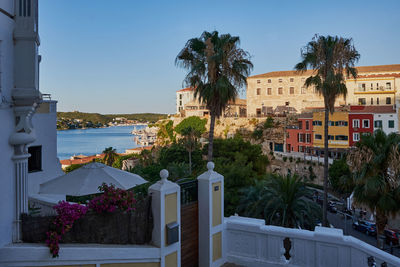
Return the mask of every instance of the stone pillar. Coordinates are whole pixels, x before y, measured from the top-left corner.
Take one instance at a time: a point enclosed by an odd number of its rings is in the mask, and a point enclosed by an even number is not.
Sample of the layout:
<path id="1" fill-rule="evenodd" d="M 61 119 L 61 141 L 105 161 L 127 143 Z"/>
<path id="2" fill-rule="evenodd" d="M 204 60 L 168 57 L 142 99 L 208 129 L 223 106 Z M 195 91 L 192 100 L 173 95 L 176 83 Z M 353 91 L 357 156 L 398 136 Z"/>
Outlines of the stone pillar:
<path id="1" fill-rule="evenodd" d="M 223 243 L 224 237 L 223 227 L 224 223 L 224 180 L 223 176 L 214 171 L 214 163 L 209 161 L 207 165 L 208 171 L 198 177 L 198 195 L 199 217 L 199 267 L 220 266 L 225 262 L 225 251 Z"/>
<path id="2" fill-rule="evenodd" d="M 152 209 L 154 225 L 152 235 L 152 243 L 161 249 L 161 260 L 160 267 L 180 267 L 181 263 L 181 242 L 180 238 L 181 228 L 180 223 L 181 219 L 180 210 L 180 188 L 177 184 L 167 180 L 169 174 L 167 170 L 163 169 L 160 173 L 161 180 L 149 187 L 149 193 L 152 197 Z M 172 233 L 171 228 L 175 228 L 177 240 L 175 240 L 168 242 L 168 239 L 173 239 L 174 234 Z"/>

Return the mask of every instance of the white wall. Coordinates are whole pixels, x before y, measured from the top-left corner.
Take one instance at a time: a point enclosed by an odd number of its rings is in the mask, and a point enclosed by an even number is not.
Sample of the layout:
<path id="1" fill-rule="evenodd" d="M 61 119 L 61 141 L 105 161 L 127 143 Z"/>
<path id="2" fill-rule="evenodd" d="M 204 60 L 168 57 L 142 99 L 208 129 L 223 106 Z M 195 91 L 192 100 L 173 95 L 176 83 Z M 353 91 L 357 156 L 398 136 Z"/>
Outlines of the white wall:
<path id="1" fill-rule="evenodd" d="M 382 130 L 387 134 L 389 134 L 393 132 L 397 132 L 399 130 L 398 125 L 398 119 L 396 115 L 396 113 L 384 113 L 380 114 L 374 114 L 374 122 L 377 120 L 381 120 L 382 122 Z M 394 128 L 389 128 L 388 125 L 389 120 L 393 120 L 394 122 Z M 374 127 L 374 131 L 378 129 Z"/>
<path id="2" fill-rule="evenodd" d="M 28 194 L 38 194 L 40 184 L 64 174 L 61 168 L 61 165 L 57 156 L 57 139 L 56 120 L 57 122 L 56 105 L 57 101 L 43 101 L 50 105 L 50 113 L 35 113 L 32 119 L 32 122 L 35 128 L 36 134 L 36 141 L 28 146 L 42 146 L 42 171 L 36 172 L 28 173 Z"/>
<path id="3" fill-rule="evenodd" d="M 14 185 L 14 165 L 11 158 L 13 154 L 13 147 L 9 145 L 8 141 L 10 136 L 13 131 L 15 125 L 13 111 L 8 104 L 1 100 L 3 98 L 7 101 L 11 101 L 11 91 L 13 87 L 13 35 L 14 21 L 2 13 L 0 13 L 0 70 L 1 74 L 0 112 L 0 247 L 12 241 L 12 230 L 13 214 L 15 203 L 14 194 L 15 190 Z M 13 15 L 13 0 L 1 0 L 0 7 L 9 13 Z"/>

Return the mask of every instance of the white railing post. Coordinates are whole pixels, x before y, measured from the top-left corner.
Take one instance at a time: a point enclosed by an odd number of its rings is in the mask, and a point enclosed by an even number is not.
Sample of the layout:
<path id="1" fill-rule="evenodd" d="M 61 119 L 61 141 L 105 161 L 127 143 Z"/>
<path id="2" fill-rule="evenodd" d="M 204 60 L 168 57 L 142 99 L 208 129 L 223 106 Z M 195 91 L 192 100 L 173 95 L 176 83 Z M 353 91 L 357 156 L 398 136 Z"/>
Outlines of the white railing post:
<path id="1" fill-rule="evenodd" d="M 223 248 L 224 233 L 223 229 L 224 217 L 224 177 L 213 170 L 214 166 L 214 162 L 208 162 L 207 166 L 208 170 L 197 178 L 198 180 L 198 195 L 199 217 L 199 267 L 220 266 L 225 262 L 225 249 Z"/>
<path id="2" fill-rule="evenodd" d="M 152 197 L 152 208 L 154 225 L 152 235 L 152 244 L 160 248 L 161 252 L 161 258 L 160 267 L 181 267 L 181 228 L 180 199 L 180 188 L 177 184 L 167 180 L 168 175 L 168 171 L 164 169 L 160 173 L 161 180 L 149 187 L 149 193 Z M 167 229 L 173 227 L 177 232 L 177 240 L 168 241 L 170 234 L 174 240 L 174 236 L 173 231 Z"/>

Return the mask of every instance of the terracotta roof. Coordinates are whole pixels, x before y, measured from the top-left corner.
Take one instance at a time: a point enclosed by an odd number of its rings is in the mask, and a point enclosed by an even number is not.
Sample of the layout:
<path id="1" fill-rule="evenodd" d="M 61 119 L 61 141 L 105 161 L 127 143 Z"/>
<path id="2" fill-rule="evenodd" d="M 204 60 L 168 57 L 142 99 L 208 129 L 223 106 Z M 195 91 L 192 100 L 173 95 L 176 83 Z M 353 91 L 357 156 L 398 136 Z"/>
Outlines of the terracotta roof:
<path id="1" fill-rule="evenodd" d="M 88 163 L 93 161 L 93 159 L 100 159 L 104 158 L 104 154 L 99 154 L 101 155 L 96 155 L 84 157 L 78 158 L 80 159 L 75 159 L 71 160 L 71 159 L 60 160 L 60 163 L 63 165 L 82 164 Z"/>
<path id="2" fill-rule="evenodd" d="M 313 74 L 315 70 L 308 70 L 304 72 L 300 72 L 293 70 L 289 70 L 291 71 L 277 71 L 251 76 L 247 78 L 263 78 L 274 77 L 295 76 L 309 76 Z M 400 72 L 400 64 L 393 64 L 391 65 L 386 65 L 368 66 L 364 66 L 356 67 L 358 73 L 379 72 L 391 72 L 395 71 Z"/>
<path id="3" fill-rule="evenodd" d="M 153 146 L 143 146 L 145 147 L 140 147 L 129 149 L 126 150 L 136 151 L 151 150 Z"/>
<path id="4" fill-rule="evenodd" d="M 301 119 L 313 118 L 313 113 L 308 112 L 306 113 L 301 113 L 299 117 Z"/>
<path id="5" fill-rule="evenodd" d="M 247 103 L 246 99 L 241 99 L 237 98 L 237 99 L 234 100 L 236 101 L 229 101 L 228 104 L 233 105 L 246 105 Z"/>
<path id="6" fill-rule="evenodd" d="M 393 105 L 372 106 L 354 105 L 356 106 L 350 106 L 350 113 L 396 113 L 396 111 L 393 106 Z"/>
<path id="7" fill-rule="evenodd" d="M 186 87 L 188 88 L 184 88 L 182 89 L 176 91 L 178 92 L 183 92 L 190 91 L 194 91 L 194 88 L 190 87 Z"/>
<path id="8" fill-rule="evenodd" d="M 400 73 L 393 73 L 389 74 L 378 74 L 362 75 L 358 75 L 357 78 L 390 78 L 394 77 L 398 78 L 400 77 Z"/>

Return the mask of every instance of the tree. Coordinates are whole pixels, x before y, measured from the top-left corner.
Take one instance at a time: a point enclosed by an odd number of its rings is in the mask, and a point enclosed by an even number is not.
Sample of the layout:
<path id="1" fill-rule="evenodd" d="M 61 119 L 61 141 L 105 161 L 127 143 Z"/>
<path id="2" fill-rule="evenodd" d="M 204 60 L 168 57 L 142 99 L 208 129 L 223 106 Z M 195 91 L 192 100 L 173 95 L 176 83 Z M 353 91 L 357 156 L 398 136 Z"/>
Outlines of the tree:
<path id="1" fill-rule="evenodd" d="M 192 163 L 191 156 L 192 152 L 196 149 L 197 143 L 198 138 L 206 131 L 206 127 L 207 119 L 201 119 L 195 115 L 190 117 L 186 118 L 175 127 L 175 131 L 179 134 L 183 136 L 184 144 L 189 154 L 189 175 L 193 174 L 192 173 Z"/>
<path id="2" fill-rule="evenodd" d="M 157 133 L 157 137 L 160 143 L 163 145 L 172 144 L 170 143 L 176 142 L 176 137 L 174 133 L 173 122 L 172 120 L 168 120 L 160 122 L 156 126 L 160 128 L 159 129 Z"/>
<path id="3" fill-rule="evenodd" d="M 105 154 L 103 161 L 106 165 L 111 166 L 113 166 L 112 165 L 117 157 L 118 157 L 118 154 L 116 153 L 116 149 L 111 148 L 113 147 L 107 147 L 109 148 L 105 148 L 105 150 L 101 153 Z"/>
<path id="4" fill-rule="evenodd" d="M 354 186 L 353 180 L 349 166 L 347 163 L 346 158 L 343 158 L 338 160 L 334 160 L 332 164 L 329 168 L 329 182 L 333 190 L 341 194 L 343 194 L 350 195 L 354 188 Z"/>
<path id="5" fill-rule="evenodd" d="M 318 204 L 307 198 L 312 196 L 312 192 L 306 188 L 297 175 L 292 176 L 288 175 L 284 177 L 279 175 L 269 174 L 265 180 L 257 182 L 254 186 L 249 187 L 243 190 L 244 194 L 239 207 L 245 216 L 257 217 L 265 219 L 267 224 L 275 225 L 292 228 L 302 228 L 313 229 L 318 221 L 321 217 L 321 210 Z"/>
<path id="6" fill-rule="evenodd" d="M 354 64 L 359 60 L 360 55 L 357 51 L 352 43 L 352 39 L 348 39 L 336 36 L 323 36 L 315 35 L 313 39 L 301 50 L 302 61 L 295 65 L 295 69 L 301 72 L 303 72 L 310 68 L 314 70 L 313 75 L 307 78 L 305 82 L 306 87 L 314 86 L 316 90 L 324 99 L 325 116 L 324 129 L 324 188 L 323 211 L 323 225 L 328 227 L 327 216 L 327 196 L 328 166 L 328 129 L 329 113 L 334 113 L 334 106 L 336 99 L 340 96 L 346 97 L 347 93 L 347 89 L 345 83 L 345 76 L 357 78 L 357 72 Z"/>
<path id="7" fill-rule="evenodd" d="M 238 94 L 238 90 L 246 84 L 246 79 L 250 72 L 253 66 L 249 59 L 250 57 L 248 53 L 239 47 L 240 38 L 229 34 L 220 34 L 216 31 L 210 32 L 204 31 L 200 37 L 188 40 L 185 46 L 179 53 L 175 61 L 176 65 L 189 70 L 183 83 L 195 89 L 195 95 L 199 100 L 205 103 L 210 112 L 210 126 L 208 150 L 208 161 L 212 161 L 215 118 L 219 118 L 223 111 L 227 106 L 229 101 L 234 101 Z"/>
<path id="8" fill-rule="evenodd" d="M 376 211 L 376 223 L 378 236 L 383 234 L 384 229 L 387 223 L 387 219 L 390 214 L 394 215 L 400 208 L 398 204 L 400 200 L 400 137 L 394 133 L 387 135 L 381 130 L 377 130 L 372 136 L 362 136 L 361 141 L 356 144 L 356 149 L 349 154 L 348 158 L 351 169 L 354 173 L 354 181 L 355 185 L 354 192 L 354 198 L 355 202 L 367 205 L 372 212 Z"/>

